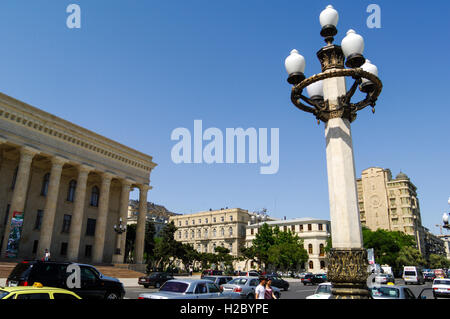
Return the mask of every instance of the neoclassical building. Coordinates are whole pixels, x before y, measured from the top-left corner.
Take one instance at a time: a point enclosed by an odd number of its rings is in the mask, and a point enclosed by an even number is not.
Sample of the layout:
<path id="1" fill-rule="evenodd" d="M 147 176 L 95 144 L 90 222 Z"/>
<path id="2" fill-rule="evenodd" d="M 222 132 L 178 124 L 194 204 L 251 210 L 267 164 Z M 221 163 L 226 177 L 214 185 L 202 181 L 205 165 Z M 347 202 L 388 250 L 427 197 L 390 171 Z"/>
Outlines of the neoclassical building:
<path id="1" fill-rule="evenodd" d="M 52 259 L 96 263 L 122 263 L 124 259 L 125 243 L 125 234 L 119 235 L 114 232 L 114 225 L 119 223 L 119 217 L 126 223 L 130 190 L 138 187 L 140 191 L 140 203 L 146 203 L 151 171 L 156 166 L 151 157 L 32 106 L 0 93 L 0 223 L 1 247 L 0 258 L 26 259 L 41 258 L 46 248 L 50 250 Z M 146 205 L 141 205 L 137 228 L 135 262 L 143 263 Z"/>
<path id="2" fill-rule="evenodd" d="M 282 231 L 290 231 L 302 240 L 304 249 L 308 252 L 308 260 L 303 269 L 313 273 L 323 273 L 327 271 L 327 261 L 325 249 L 327 245 L 327 241 L 331 236 L 331 230 L 330 221 L 326 220 L 306 217 L 286 220 L 276 220 L 249 224 L 246 228 L 246 246 L 251 247 L 253 239 L 255 239 L 260 227 L 265 223 L 272 228 L 277 227 Z"/>

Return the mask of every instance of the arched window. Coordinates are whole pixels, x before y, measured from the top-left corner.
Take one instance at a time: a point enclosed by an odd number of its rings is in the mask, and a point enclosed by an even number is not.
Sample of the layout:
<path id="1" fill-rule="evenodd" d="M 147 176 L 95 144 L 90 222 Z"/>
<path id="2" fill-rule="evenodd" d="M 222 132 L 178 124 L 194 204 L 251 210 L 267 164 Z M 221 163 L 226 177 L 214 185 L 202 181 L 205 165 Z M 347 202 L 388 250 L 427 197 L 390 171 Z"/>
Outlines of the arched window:
<path id="1" fill-rule="evenodd" d="M 188 231 L 186 229 L 185 233 L 185 237 L 187 240 L 188 236 Z"/>
<path id="2" fill-rule="evenodd" d="M 195 233 L 193 229 L 191 232 L 191 238 L 193 239 L 195 237 Z"/>
<path id="3" fill-rule="evenodd" d="M 221 236 L 224 236 L 225 232 L 224 228 L 221 228 Z"/>
<path id="4" fill-rule="evenodd" d="M 197 237 L 200 238 L 201 238 L 201 230 L 199 229 L 197 233 Z"/>
<path id="5" fill-rule="evenodd" d="M 320 267 L 321 269 L 325 269 L 325 261 L 320 261 Z"/>
<path id="6" fill-rule="evenodd" d="M 208 238 L 208 229 L 205 229 L 204 233 L 204 237 L 207 238 Z"/>
<path id="7" fill-rule="evenodd" d="M 213 232 L 213 237 L 216 237 L 216 230 L 214 227 Z"/>
<path id="8" fill-rule="evenodd" d="M 71 180 L 69 184 L 68 192 L 67 197 L 67 201 L 72 202 L 74 201 L 75 192 L 77 183 L 75 180 Z"/>
<path id="9" fill-rule="evenodd" d="M 325 252 L 324 251 L 324 245 L 322 244 L 320 244 L 319 248 L 320 246 L 320 256 L 324 256 Z"/>
<path id="10" fill-rule="evenodd" d="M 314 245 L 310 244 L 308 246 L 308 252 L 309 254 L 313 254 L 313 246 Z"/>
<path id="11" fill-rule="evenodd" d="M 95 185 L 92 189 L 91 194 L 91 200 L 90 205 L 94 207 L 98 207 L 99 197 L 99 188 L 96 186 Z"/>
<path id="12" fill-rule="evenodd" d="M 314 268 L 314 264 L 313 261 L 309 261 L 309 270 L 312 270 Z"/>
<path id="13" fill-rule="evenodd" d="M 233 234 L 233 229 L 231 226 L 229 229 L 229 235 L 232 236 Z"/>
<path id="14" fill-rule="evenodd" d="M 41 194 L 42 196 L 46 196 L 48 192 L 48 189 L 50 177 L 50 173 L 48 173 L 44 175 L 41 190 Z"/>
<path id="15" fill-rule="evenodd" d="M 11 189 L 14 189 L 17 177 L 18 172 L 18 168 L 17 166 L 14 172 L 11 185 Z"/>

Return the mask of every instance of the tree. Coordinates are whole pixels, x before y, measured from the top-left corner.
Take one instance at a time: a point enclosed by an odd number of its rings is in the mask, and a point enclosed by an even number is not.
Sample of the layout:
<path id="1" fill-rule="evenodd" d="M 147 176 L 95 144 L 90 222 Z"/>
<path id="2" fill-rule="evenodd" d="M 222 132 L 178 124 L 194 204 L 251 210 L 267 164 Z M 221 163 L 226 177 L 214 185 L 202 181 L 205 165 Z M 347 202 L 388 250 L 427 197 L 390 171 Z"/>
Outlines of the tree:
<path id="1" fill-rule="evenodd" d="M 180 253 L 182 244 L 175 240 L 175 233 L 177 229 L 172 221 L 165 226 L 161 231 L 161 239 L 157 241 L 154 251 L 154 255 L 155 259 L 154 268 L 163 269 L 171 267 Z"/>
<path id="2" fill-rule="evenodd" d="M 244 269 L 247 269 L 247 265 L 249 261 L 257 261 L 256 258 L 256 254 L 255 247 L 253 246 L 248 247 L 242 246 L 239 249 L 241 255 L 240 259 L 241 261 L 245 261 L 245 265 Z"/>
<path id="3" fill-rule="evenodd" d="M 429 257 L 428 264 L 429 266 L 428 267 L 432 269 L 438 269 L 449 268 L 450 266 L 450 261 L 446 256 L 435 254 L 430 254 Z"/>
<path id="4" fill-rule="evenodd" d="M 154 256 L 155 240 L 155 233 L 156 235 L 155 227 L 153 221 L 147 221 L 146 223 L 145 232 L 144 253 L 146 263 L 148 263 L 152 260 Z"/>
<path id="5" fill-rule="evenodd" d="M 401 250 L 396 260 L 396 264 L 401 267 L 414 265 L 415 266 L 424 266 L 426 263 L 425 259 L 422 256 L 418 249 L 408 246 L 404 246 Z"/>
<path id="6" fill-rule="evenodd" d="M 224 264 L 226 269 L 228 270 L 232 270 L 233 269 L 233 265 L 234 257 L 230 254 L 230 250 L 226 248 L 219 246 L 215 248 L 215 251 L 217 255 L 217 261 L 218 263 L 222 263 Z"/>
<path id="7" fill-rule="evenodd" d="M 255 257 L 257 258 L 260 268 L 261 268 L 261 264 L 267 265 L 268 261 L 269 253 L 269 249 L 274 243 L 273 229 L 266 223 L 265 223 L 259 228 L 258 232 L 253 240 L 252 244 L 254 248 L 255 253 Z"/>
<path id="8" fill-rule="evenodd" d="M 195 250 L 193 246 L 189 244 L 182 244 L 179 248 L 179 249 L 176 255 L 177 258 L 181 259 L 185 268 L 186 272 L 189 272 L 189 267 L 192 266 L 195 261 L 199 260 L 199 253 Z"/>
<path id="9" fill-rule="evenodd" d="M 291 231 L 280 231 L 277 226 L 273 231 L 274 244 L 268 249 L 268 263 L 277 270 L 280 269 L 284 271 L 293 271 L 298 270 L 298 268 L 308 260 L 308 254 L 303 246 L 303 242 L 297 235 L 293 235 Z"/>

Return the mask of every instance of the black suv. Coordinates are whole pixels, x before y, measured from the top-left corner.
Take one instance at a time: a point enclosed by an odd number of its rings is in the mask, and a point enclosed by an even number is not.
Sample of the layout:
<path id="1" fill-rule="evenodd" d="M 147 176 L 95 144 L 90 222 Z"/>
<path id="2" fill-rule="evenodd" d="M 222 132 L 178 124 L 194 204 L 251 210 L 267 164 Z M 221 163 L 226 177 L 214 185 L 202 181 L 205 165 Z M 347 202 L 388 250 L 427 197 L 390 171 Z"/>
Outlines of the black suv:
<path id="1" fill-rule="evenodd" d="M 267 279 L 271 279 L 272 281 L 272 286 L 276 287 L 285 291 L 288 291 L 289 287 L 289 282 L 277 276 L 271 275 L 266 275 Z"/>
<path id="2" fill-rule="evenodd" d="M 8 277 L 6 284 L 8 286 L 32 286 L 36 281 L 45 286 L 61 288 L 73 291 L 83 299 L 121 299 L 125 296 L 125 291 L 122 283 L 115 278 L 104 276 L 94 267 L 90 265 L 67 262 L 39 261 L 24 261 L 17 264 Z M 68 288 L 67 282 L 77 282 L 73 278 L 72 271 L 66 271 L 69 265 L 79 266 L 80 270 L 80 286 L 77 288 Z"/>
<path id="3" fill-rule="evenodd" d="M 161 272 L 155 272 L 145 276 L 139 277 L 138 284 L 143 285 L 146 289 L 150 286 L 154 286 L 156 288 L 160 288 L 166 281 L 174 279 L 173 275 L 172 274 Z"/>

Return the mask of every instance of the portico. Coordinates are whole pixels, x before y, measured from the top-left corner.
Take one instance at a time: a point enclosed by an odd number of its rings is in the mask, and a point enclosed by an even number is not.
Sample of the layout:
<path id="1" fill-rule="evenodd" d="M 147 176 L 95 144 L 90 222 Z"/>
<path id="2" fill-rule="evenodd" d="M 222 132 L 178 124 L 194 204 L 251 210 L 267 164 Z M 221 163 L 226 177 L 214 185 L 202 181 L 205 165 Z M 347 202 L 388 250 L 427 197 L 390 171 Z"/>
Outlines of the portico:
<path id="1" fill-rule="evenodd" d="M 120 217 L 126 220 L 130 191 L 134 188 L 140 189 L 140 197 L 146 203 L 152 169 L 156 166 L 151 157 L 31 106 L 0 93 L 0 235 L 1 245 L 0 258 L 5 258 L 7 252 L 17 249 L 15 258 L 41 258 L 45 249 L 49 249 L 53 259 L 98 263 L 123 263 L 125 248 L 125 232 L 118 239 L 113 227 Z M 138 219 L 136 253 L 136 262 L 143 262 L 143 241 L 145 229 L 145 213 L 143 218 Z M 18 237 L 11 237 L 11 224 L 15 213 L 23 213 L 23 222 Z M 118 241 L 120 246 L 120 255 L 116 255 L 116 250 Z M 14 223 L 13 232 L 17 229 Z"/>

